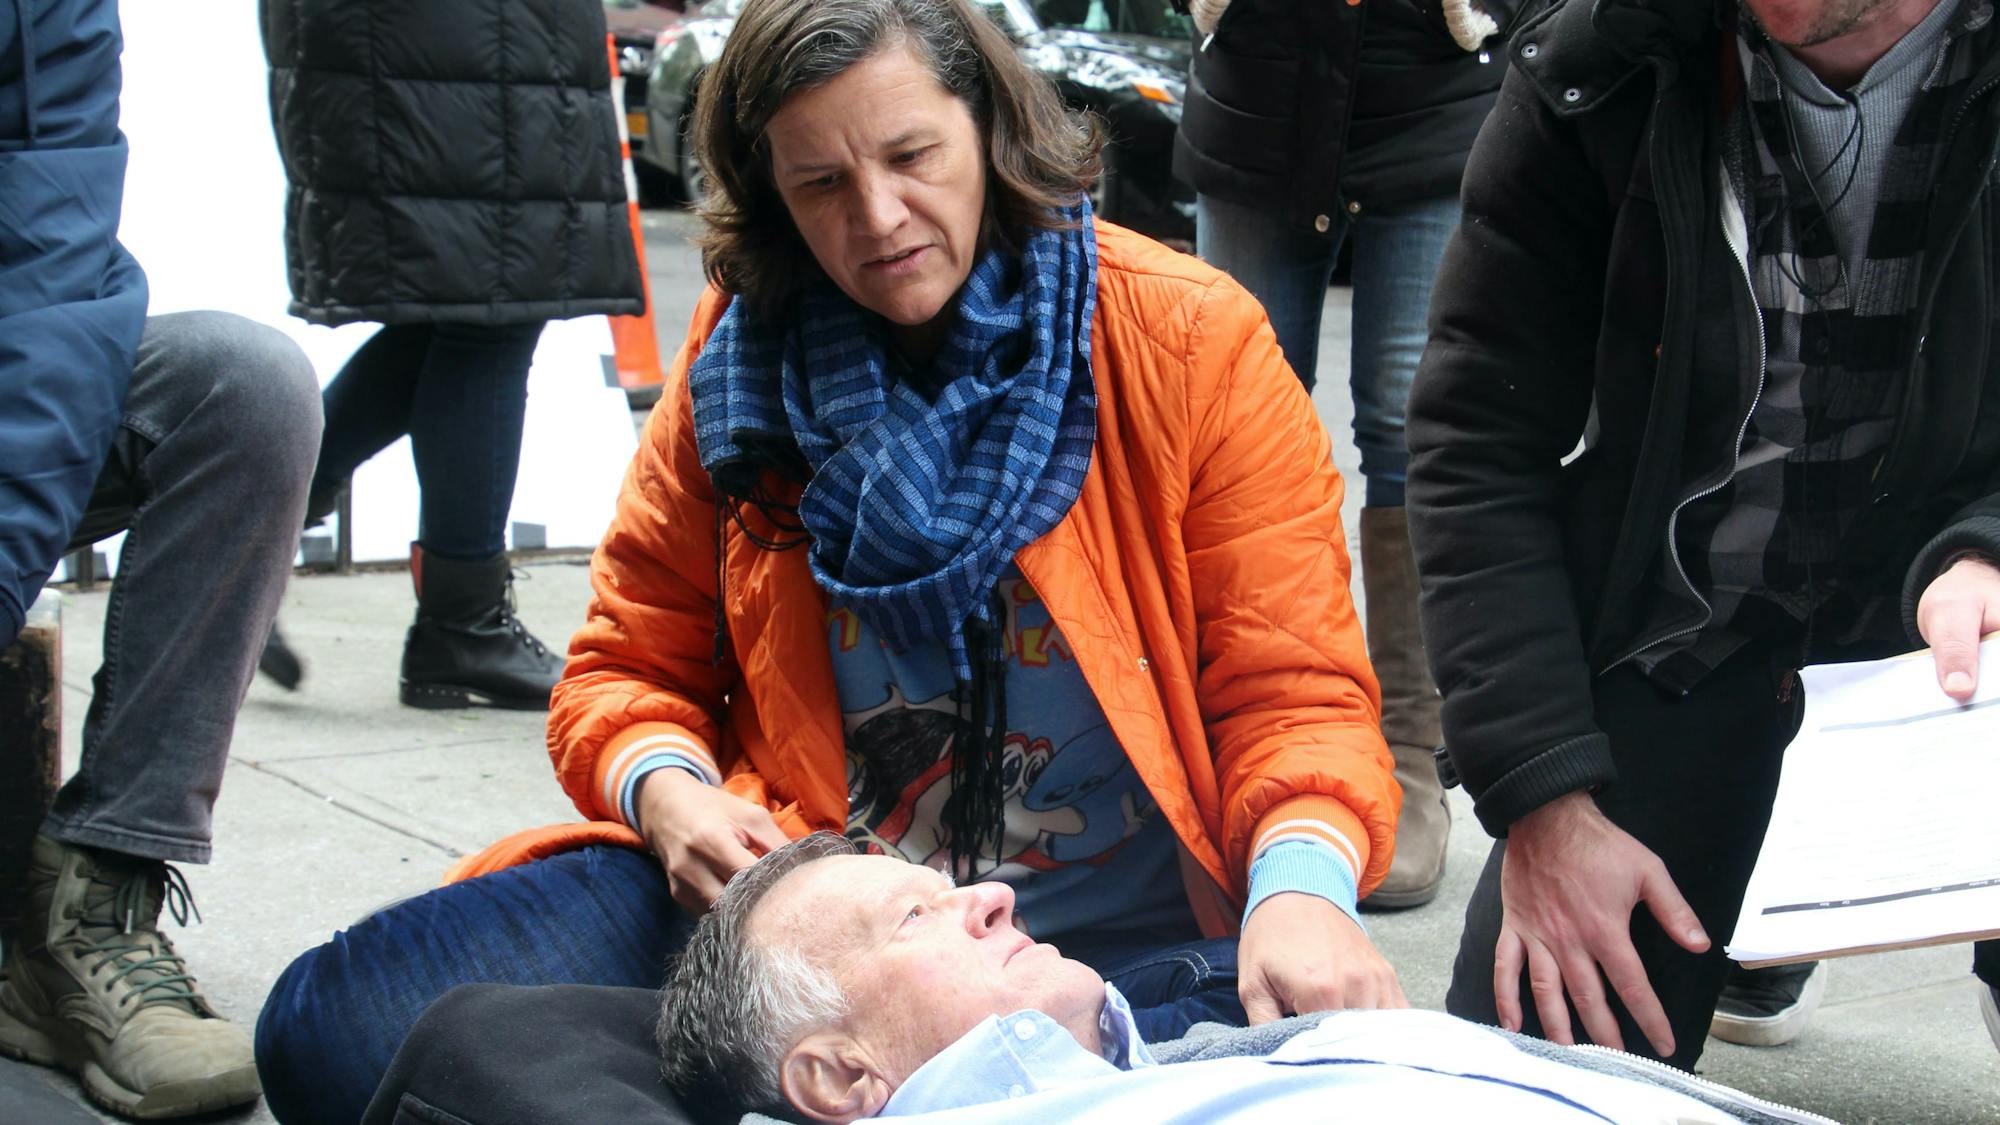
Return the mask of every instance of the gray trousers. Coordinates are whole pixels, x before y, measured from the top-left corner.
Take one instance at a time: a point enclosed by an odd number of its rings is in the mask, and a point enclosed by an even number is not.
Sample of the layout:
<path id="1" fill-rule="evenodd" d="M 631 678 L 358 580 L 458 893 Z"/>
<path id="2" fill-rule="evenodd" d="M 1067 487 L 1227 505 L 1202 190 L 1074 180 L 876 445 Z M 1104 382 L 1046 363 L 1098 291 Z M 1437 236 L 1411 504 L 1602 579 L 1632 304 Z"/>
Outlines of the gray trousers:
<path id="1" fill-rule="evenodd" d="M 147 318 L 121 423 L 71 549 L 127 532 L 106 610 L 103 655 L 83 728 L 81 766 L 57 794 L 43 830 L 57 840 L 169 861 L 206 862 L 210 854 L 212 810 L 220 789 L 234 724 L 294 561 L 322 426 L 319 390 L 313 368 L 294 343 L 275 329 L 223 312 L 192 312 Z"/>

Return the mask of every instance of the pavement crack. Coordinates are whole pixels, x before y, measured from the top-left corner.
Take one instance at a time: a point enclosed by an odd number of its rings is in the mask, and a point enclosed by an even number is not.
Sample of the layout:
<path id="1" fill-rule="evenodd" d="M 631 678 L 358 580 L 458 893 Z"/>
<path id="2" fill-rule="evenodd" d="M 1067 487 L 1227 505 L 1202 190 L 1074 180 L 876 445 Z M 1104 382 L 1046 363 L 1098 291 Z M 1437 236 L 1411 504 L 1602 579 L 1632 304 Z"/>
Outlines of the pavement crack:
<path id="1" fill-rule="evenodd" d="M 455 741 L 430 743 L 414 746 L 400 746 L 380 750 L 362 751 L 344 750 L 332 753 L 288 756 L 282 759 L 263 759 L 273 765 L 355 759 L 363 757 L 388 756 L 494 744 L 510 744 L 518 740 L 508 737 L 493 737 L 489 736 Z"/>
<path id="2" fill-rule="evenodd" d="M 402 836 L 435 849 L 448 858 L 460 858 L 466 853 L 456 846 L 438 840 L 369 812 L 330 793 L 324 792 L 277 770 L 246 759 L 237 759 L 235 763 L 289 785 L 341 811 Z"/>

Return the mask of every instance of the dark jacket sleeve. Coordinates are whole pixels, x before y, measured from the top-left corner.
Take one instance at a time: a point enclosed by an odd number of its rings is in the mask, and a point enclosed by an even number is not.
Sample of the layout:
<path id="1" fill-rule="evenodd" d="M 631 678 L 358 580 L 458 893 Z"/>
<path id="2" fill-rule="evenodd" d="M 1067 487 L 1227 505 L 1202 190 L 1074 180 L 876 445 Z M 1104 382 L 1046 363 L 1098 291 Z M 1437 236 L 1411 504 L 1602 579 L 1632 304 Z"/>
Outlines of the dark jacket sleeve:
<path id="1" fill-rule="evenodd" d="M 1516 819 L 1558 796 L 1612 780 L 1608 741 L 1594 724 L 1590 673 L 1564 550 L 1562 462 L 1579 442 L 1591 397 L 1595 330 L 1601 319 L 1611 216 L 1603 185 L 1569 127 L 1552 116 L 1520 71 L 1511 69 L 1471 155 L 1463 187 L 1464 218 L 1447 251 L 1432 300 L 1430 336 L 1408 407 L 1408 513 L 1420 571 L 1423 632 L 1443 702 L 1443 731 L 1451 762 L 1488 831 L 1501 836 Z"/>
<path id="2" fill-rule="evenodd" d="M 127 151 L 117 127 L 120 40 L 114 0 L 73 0 L 31 8 L 0 3 L 0 61 L 0 648 L 12 643 L 32 602 L 78 525 L 118 423 L 146 310 L 144 273 L 116 240 Z"/>
<path id="3" fill-rule="evenodd" d="M 1917 625 L 1916 610 L 1923 593 L 1940 574 L 1946 561 L 1963 551 L 1977 551 L 2000 564 L 2000 493 L 1982 498 L 1957 512 L 1943 529 L 1920 549 L 1905 575 L 1901 603 L 1903 624 L 1912 642 L 1921 646 L 1924 642 Z"/>

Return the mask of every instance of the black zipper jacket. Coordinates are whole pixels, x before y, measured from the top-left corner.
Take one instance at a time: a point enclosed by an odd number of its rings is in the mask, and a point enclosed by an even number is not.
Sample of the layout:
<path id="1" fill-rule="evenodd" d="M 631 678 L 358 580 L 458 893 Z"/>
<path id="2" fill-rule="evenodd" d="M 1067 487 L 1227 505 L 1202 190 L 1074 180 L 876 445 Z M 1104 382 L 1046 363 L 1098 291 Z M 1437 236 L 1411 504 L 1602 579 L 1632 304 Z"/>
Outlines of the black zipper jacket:
<path id="1" fill-rule="evenodd" d="M 1445 769 L 1467 785 L 1486 830 L 1500 836 L 1518 818 L 1565 793 L 1615 782 L 1607 737 L 1594 725 L 1591 680 L 1654 642 L 1704 625 L 1707 606 L 1679 576 L 1668 534 L 1681 504 L 1730 473 L 1741 425 L 1763 380 L 1761 325 L 1742 262 L 1721 235 L 1718 127 L 1736 59 L 1723 8 L 1681 0 L 1570 0 L 1529 20 L 1509 43 L 1512 65 L 1467 166 L 1463 223 L 1444 260 L 1431 311 L 1431 337 L 1409 403 L 1409 513 L 1422 581 L 1422 624 L 1444 705 Z M 1931 202 L 1917 314 L 1904 359 L 1904 401 L 1867 510 L 1843 541 L 1838 585 L 1851 599 L 1901 598 L 1897 627 L 1813 648 L 1812 660 L 1876 658 L 1915 646 L 1914 603 L 1947 555 L 1968 547 L 2000 555 L 2000 287 L 2000 188 L 1994 173 L 2000 142 L 2000 46 L 1989 0 L 1965 0 L 1982 68 L 1953 112 Z"/>

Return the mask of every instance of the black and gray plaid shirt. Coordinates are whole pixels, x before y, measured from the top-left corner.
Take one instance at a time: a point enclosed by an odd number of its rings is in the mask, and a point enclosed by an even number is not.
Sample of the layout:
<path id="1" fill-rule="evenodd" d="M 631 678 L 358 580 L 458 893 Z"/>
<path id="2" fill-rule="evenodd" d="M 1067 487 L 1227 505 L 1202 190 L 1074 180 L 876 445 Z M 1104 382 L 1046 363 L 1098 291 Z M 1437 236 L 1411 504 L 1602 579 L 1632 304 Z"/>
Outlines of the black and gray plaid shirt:
<path id="1" fill-rule="evenodd" d="M 1805 622 L 1835 592 L 1830 583 L 1845 533 L 1863 509 L 1895 424 L 1921 269 L 1928 200 L 1949 111 L 1981 60 L 1957 42 L 1992 16 L 1992 0 L 1943 0 L 1845 96 L 1827 90 L 1743 16 L 1739 43 L 1746 95 L 1724 138 L 1725 206 L 1741 216 L 1767 353 L 1763 388 L 1746 423 L 1731 480 L 1681 509 L 1676 530 L 1679 561 L 1714 613 L 1706 628 L 1649 648 L 1638 660 L 1653 675 L 1689 684 L 1774 622 Z"/>

